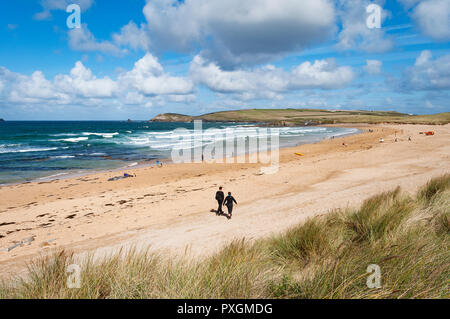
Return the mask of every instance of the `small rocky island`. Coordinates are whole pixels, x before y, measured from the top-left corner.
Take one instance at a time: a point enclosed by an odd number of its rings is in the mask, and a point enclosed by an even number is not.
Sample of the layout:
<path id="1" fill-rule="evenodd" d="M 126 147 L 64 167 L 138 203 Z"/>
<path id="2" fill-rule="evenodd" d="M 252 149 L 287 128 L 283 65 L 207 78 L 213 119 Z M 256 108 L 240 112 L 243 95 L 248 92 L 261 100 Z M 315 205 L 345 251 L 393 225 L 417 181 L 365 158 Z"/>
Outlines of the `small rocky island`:
<path id="1" fill-rule="evenodd" d="M 192 122 L 194 118 L 191 116 L 181 114 L 173 113 L 163 113 L 165 114 L 160 114 L 148 121 L 151 122 Z"/>
<path id="2" fill-rule="evenodd" d="M 0 122 L 4 122 L 6 121 L 2 118 L 0 118 Z"/>

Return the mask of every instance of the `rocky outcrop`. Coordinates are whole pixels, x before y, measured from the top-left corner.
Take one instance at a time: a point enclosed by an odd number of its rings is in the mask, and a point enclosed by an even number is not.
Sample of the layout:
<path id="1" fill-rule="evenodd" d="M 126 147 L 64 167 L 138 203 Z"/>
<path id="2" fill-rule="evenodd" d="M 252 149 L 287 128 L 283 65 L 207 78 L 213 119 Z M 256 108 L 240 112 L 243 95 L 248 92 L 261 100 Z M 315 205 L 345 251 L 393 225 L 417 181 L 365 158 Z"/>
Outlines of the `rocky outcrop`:
<path id="1" fill-rule="evenodd" d="M 0 117 L 0 122 L 5 122 L 5 120 L 1 118 Z"/>

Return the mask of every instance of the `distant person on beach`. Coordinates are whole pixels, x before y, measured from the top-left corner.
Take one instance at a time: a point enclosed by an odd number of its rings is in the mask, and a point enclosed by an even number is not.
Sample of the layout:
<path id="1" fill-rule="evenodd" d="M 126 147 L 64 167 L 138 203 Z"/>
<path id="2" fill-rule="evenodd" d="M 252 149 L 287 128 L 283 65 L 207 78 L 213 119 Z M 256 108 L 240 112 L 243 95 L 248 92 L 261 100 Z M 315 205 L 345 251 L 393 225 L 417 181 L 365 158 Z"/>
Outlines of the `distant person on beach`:
<path id="1" fill-rule="evenodd" d="M 219 187 L 219 191 L 216 192 L 215 200 L 216 199 L 218 203 L 218 208 L 216 212 L 216 215 L 220 215 L 224 213 L 222 209 L 222 207 L 224 200 L 224 194 L 222 190 L 222 187 Z"/>
<path id="2" fill-rule="evenodd" d="M 231 219 L 232 215 L 233 205 L 233 201 L 236 205 L 237 203 L 235 199 L 231 194 L 231 192 L 228 192 L 228 196 L 225 198 L 224 205 L 226 205 L 228 210 L 228 219 Z"/>

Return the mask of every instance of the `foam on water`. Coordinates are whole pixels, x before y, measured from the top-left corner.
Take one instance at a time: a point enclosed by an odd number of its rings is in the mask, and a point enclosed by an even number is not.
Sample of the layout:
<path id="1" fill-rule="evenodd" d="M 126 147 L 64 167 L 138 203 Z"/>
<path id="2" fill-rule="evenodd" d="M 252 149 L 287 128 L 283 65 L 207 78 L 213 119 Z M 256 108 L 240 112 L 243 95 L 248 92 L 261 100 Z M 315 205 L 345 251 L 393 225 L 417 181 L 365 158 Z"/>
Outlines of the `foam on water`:
<path id="1" fill-rule="evenodd" d="M 54 140 L 55 141 L 61 141 L 75 143 L 88 140 L 90 138 L 86 137 L 77 137 L 75 138 L 70 138 Z"/>
<path id="2" fill-rule="evenodd" d="M 119 133 L 118 132 L 110 133 L 99 133 L 87 132 L 83 132 L 82 135 L 88 136 L 92 135 L 96 136 L 100 136 L 104 138 L 112 138 L 117 135 L 119 135 Z"/>
<path id="3" fill-rule="evenodd" d="M 44 152 L 51 151 L 59 149 L 55 147 L 51 148 L 40 148 L 26 147 L 24 148 L 14 148 L 16 149 L 10 148 L 0 148 L 0 154 L 11 153 L 19 153 L 38 152 Z"/>

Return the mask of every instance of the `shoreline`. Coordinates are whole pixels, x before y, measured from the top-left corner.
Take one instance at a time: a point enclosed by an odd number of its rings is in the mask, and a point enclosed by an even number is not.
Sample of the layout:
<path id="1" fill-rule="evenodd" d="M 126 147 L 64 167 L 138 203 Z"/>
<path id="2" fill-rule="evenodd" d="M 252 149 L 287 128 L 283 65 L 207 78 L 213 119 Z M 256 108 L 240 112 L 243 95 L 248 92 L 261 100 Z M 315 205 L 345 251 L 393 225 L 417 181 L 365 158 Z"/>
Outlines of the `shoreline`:
<path id="1" fill-rule="evenodd" d="M 181 163 L 174 163 L 168 158 L 157 158 L 146 161 L 129 161 L 130 165 L 115 168 L 86 170 L 81 172 L 73 172 L 63 173 L 65 170 L 58 171 L 54 174 L 37 178 L 32 180 L 20 182 L 0 184 L 0 188 L 5 187 L 25 184 L 47 182 L 51 182 L 57 180 L 63 180 L 92 175 L 97 174 L 117 172 L 139 168 L 152 167 L 156 167 L 156 161 L 162 162 L 166 165 L 178 165 Z M 331 138 L 328 137 L 316 142 L 299 143 L 293 146 L 292 145 L 281 147 L 278 150 L 302 146 L 300 145 L 316 144 Z M 342 138 L 363 133 L 365 131 L 355 128 L 359 132 L 349 133 L 343 133 L 335 138 Z M 342 125 L 314 125 L 314 127 L 342 127 Z M 266 125 L 255 125 L 258 127 L 283 128 L 283 126 L 273 127 L 265 123 Z M 242 154 L 229 157 L 235 159 L 244 155 Z M 251 155 L 259 152 L 253 152 L 251 153 L 246 153 L 245 156 Z M 246 122 L 242 122 L 243 125 L 248 123 Z M 301 127 L 309 127 L 307 126 L 298 126 Z M 220 124 L 224 122 L 216 122 Z M 153 163 L 145 163 L 147 162 L 155 162 Z M 237 124 L 242 123 L 237 121 Z M 131 165 L 131 164 L 138 163 L 135 165 Z M 227 158 L 225 155 L 223 159 Z M 352 126 L 347 128 L 353 128 Z M 185 162 L 180 164 L 186 164 Z"/>
<path id="2" fill-rule="evenodd" d="M 332 209 L 357 205 L 369 196 L 400 186 L 409 193 L 432 177 L 449 172 L 450 148 L 447 144 L 450 137 L 450 125 L 435 127 L 436 135 L 427 137 L 418 132 L 429 130 L 431 126 L 403 125 L 356 125 L 365 132 L 341 138 L 323 140 L 318 143 L 280 149 L 279 171 L 275 174 L 260 174 L 260 169 L 267 165 L 246 163 L 220 164 L 194 163 L 129 169 L 138 176 L 112 182 L 107 181 L 114 173 L 98 173 L 76 178 L 1 187 L 0 226 L 0 277 L 23 273 L 26 263 L 34 258 L 61 249 L 69 250 L 80 256 L 89 252 L 98 255 L 107 254 L 123 248 L 151 246 L 153 250 L 162 251 L 165 255 L 189 253 L 194 256 L 209 255 L 234 239 L 264 237 L 279 232 L 312 216 L 328 213 Z M 216 206 L 214 195 L 219 185 L 232 192 L 239 204 L 231 221 L 210 212 Z M 1 250 L 30 236 L 35 236 L 31 244 L 18 247 L 8 252 Z M 379 143 L 379 137 L 385 138 L 385 143 Z M 304 153 L 303 157 L 296 156 L 295 152 Z M 407 140 L 409 135 L 413 136 L 412 143 Z M 394 142 L 394 136 L 399 137 L 399 142 Z"/>

